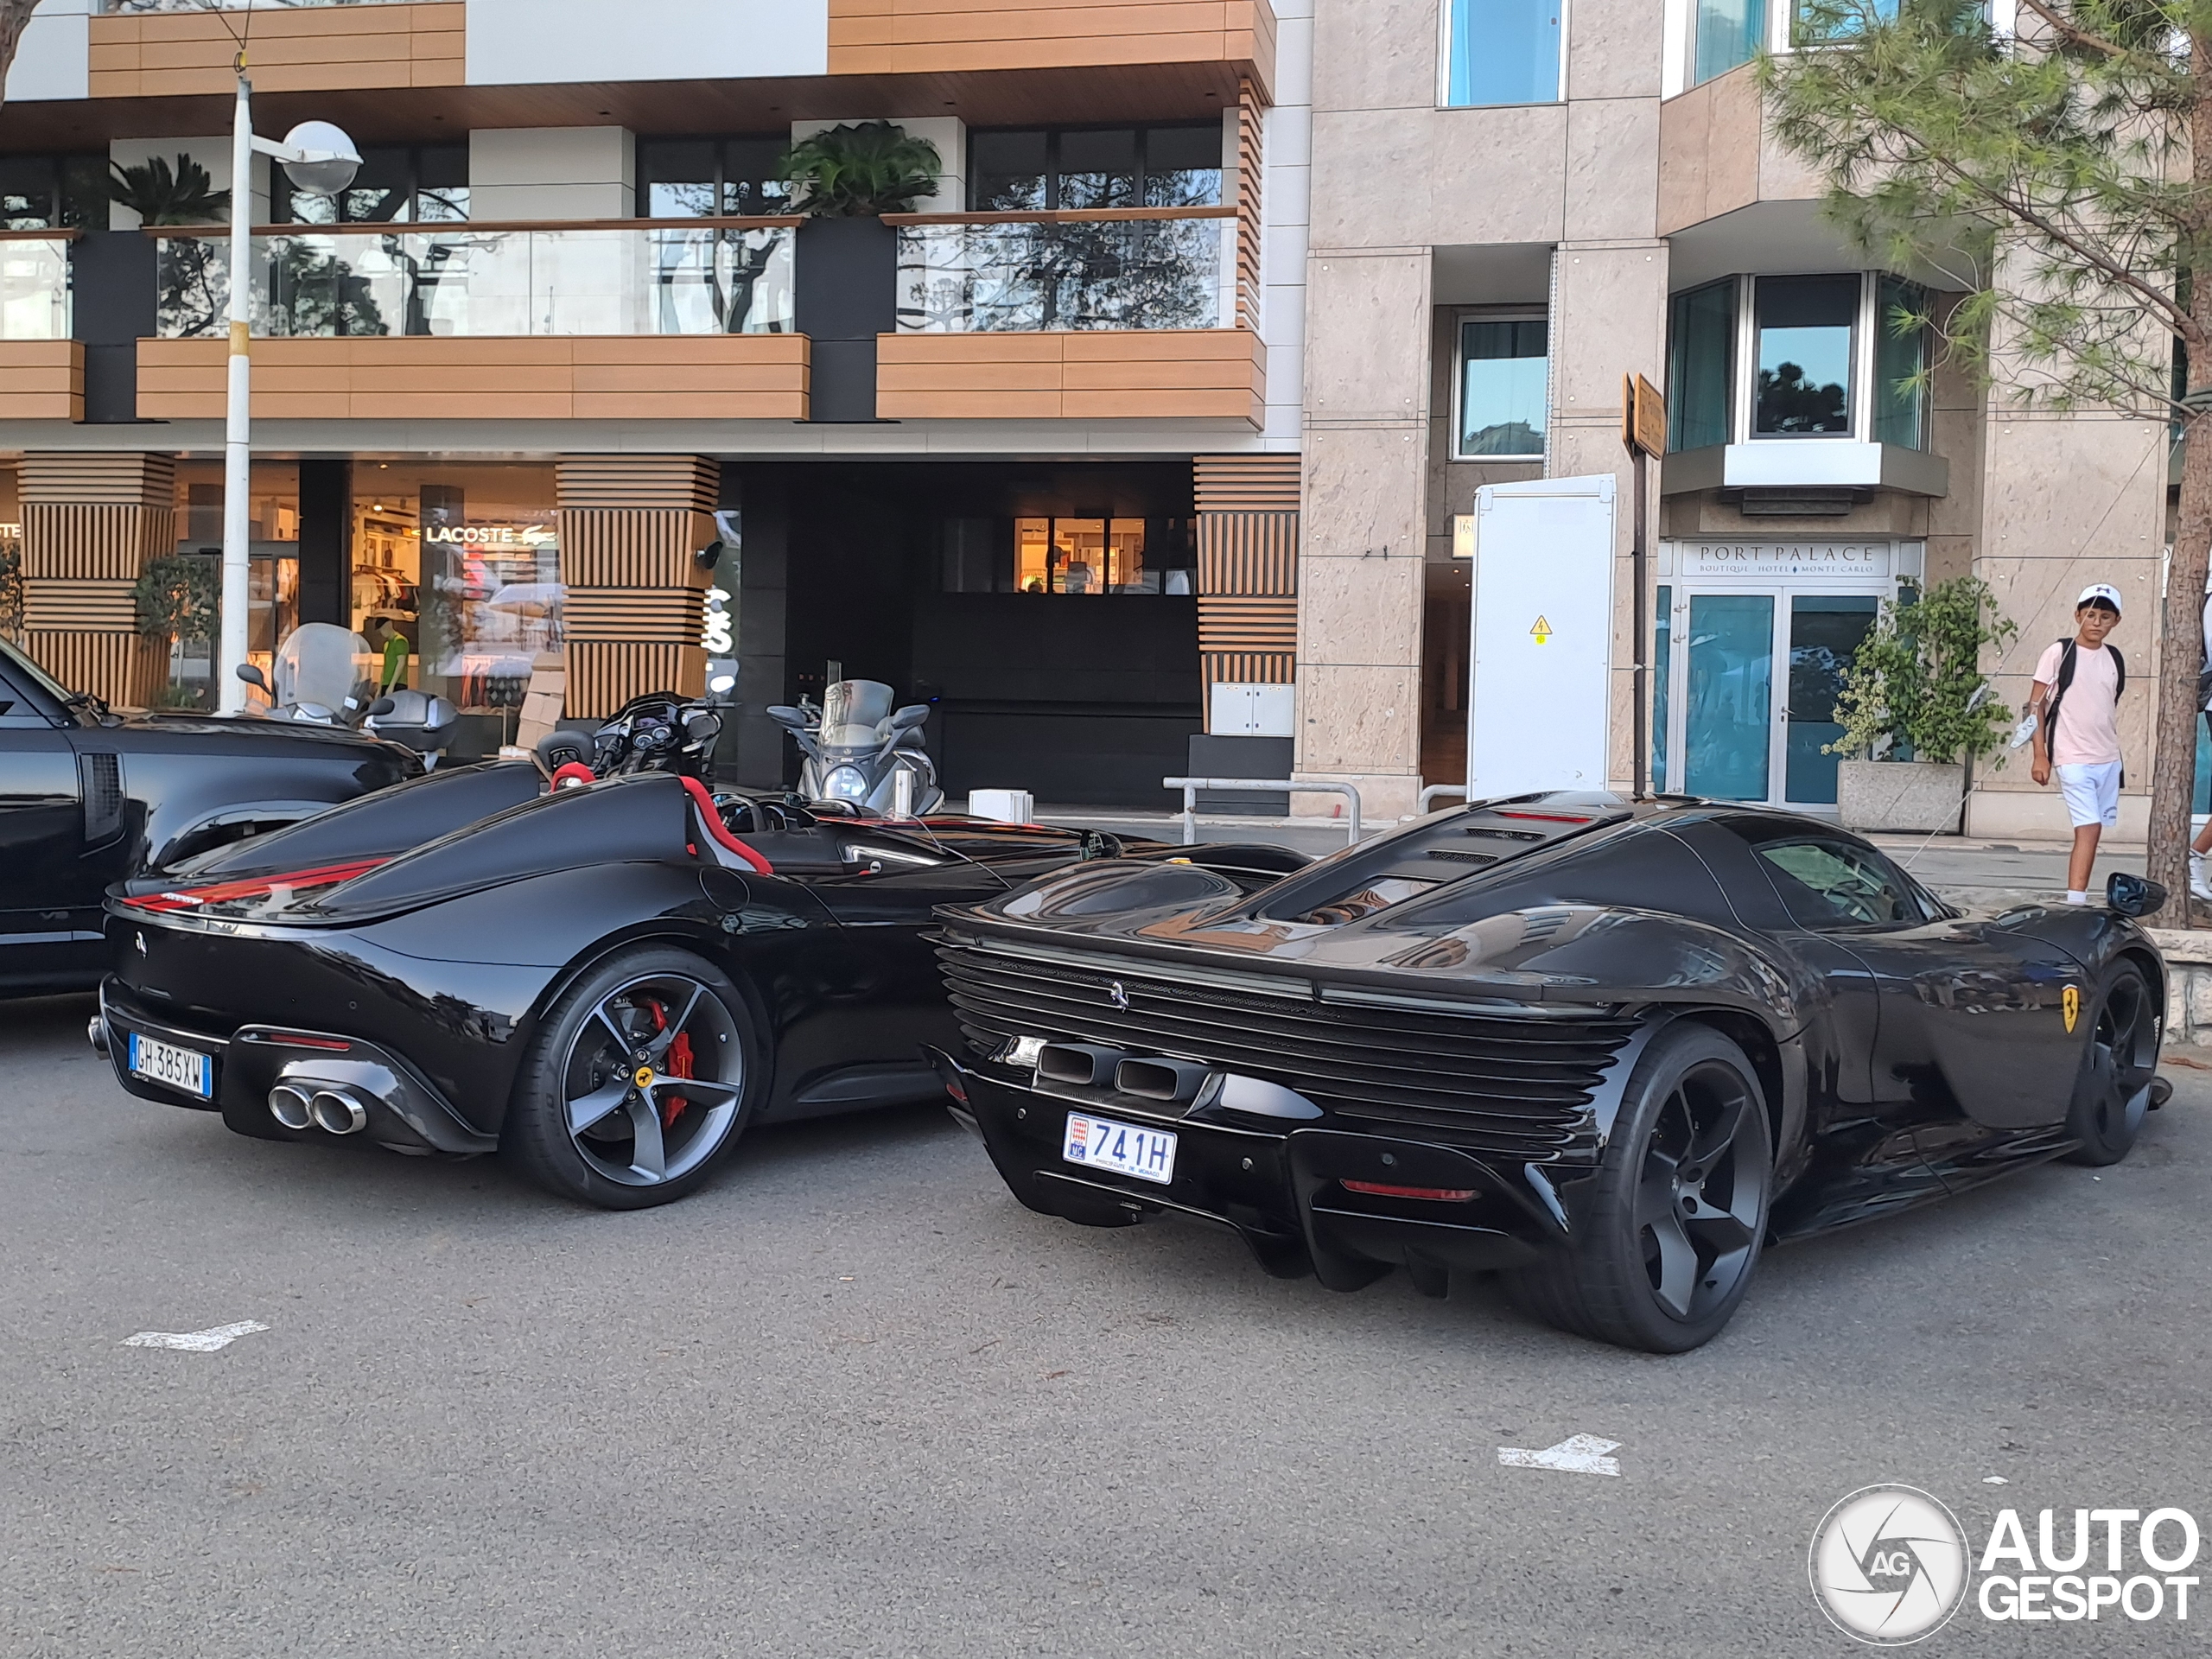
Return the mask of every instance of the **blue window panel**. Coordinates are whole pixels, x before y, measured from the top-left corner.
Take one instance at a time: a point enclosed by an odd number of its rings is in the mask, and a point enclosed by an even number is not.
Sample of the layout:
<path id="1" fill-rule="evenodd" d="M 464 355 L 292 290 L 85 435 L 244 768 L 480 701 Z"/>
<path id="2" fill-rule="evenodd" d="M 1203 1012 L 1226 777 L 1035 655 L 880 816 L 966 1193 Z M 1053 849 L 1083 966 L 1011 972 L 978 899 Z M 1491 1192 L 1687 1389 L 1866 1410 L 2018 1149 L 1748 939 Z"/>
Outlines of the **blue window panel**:
<path id="1" fill-rule="evenodd" d="M 1651 775 L 1654 793 L 1669 792 L 1667 736 L 1669 728 L 1671 664 L 1671 585 L 1659 585 L 1656 597 L 1651 729 Z"/>
<path id="2" fill-rule="evenodd" d="M 1451 0 L 1451 44 L 1446 101 L 1454 107 L 1554 102 L 1558 100 L 1561 0 Z"/>

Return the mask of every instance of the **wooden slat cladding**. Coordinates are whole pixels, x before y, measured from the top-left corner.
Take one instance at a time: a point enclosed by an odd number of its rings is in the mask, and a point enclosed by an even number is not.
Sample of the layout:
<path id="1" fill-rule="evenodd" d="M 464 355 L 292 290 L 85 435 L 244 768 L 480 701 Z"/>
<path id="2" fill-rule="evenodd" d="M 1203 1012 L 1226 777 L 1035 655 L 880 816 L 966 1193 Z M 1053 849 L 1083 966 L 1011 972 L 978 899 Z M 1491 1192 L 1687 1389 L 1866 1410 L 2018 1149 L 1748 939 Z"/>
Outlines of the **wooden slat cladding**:
<path id="1" fill-rule="evenodd" d="M 0 407 L 10 419 L 80 422 L 84 419 L 84 344 L 75 340 L 0 340 Z"/>
<path id="2" fill-rule="evenodd" d="M 1294 683 L 1294 652 L 1200 652 L 1202 682 L 1209 685 L 1219 683 L 1289 684 Z"/>
<path id="3" fill-rule="evenodd" d="M 1296 646 L 1296 601 L 1294 595 L 1201 595 L 1198 605 L 1198 636 L 1201 652 L 1294 652 Z"/>
<path id="4" fill-rule="evenodd" d="M 1240 327 L 1256 329 L 1260 325 L 1262 308 L 1262 193 L 1263 175 L 1262 101 L 1257 86 L 1248 78 L 1240 81 L 1236 166 L 1238 227 L 1236 250 L 1236 320 Z"/>
<path id="5" fill-rule="evenodd" d="M 831 75 L 889 74 L 906 75 L 1120 65 L 1221 62 L 1247 67 L 1265 94 L 1273 85 L 1276 24 L 1268 0 L 1020 0 L 994 6 L 982 0 L 829 0 L 829 67 Z"/>
<path id="6" fill-rule="evenodd" d="M 461 86 L 465 83 L 465 4 L 457 0 L 431 0 L 428 3 L 254 9 L 247 63 L 256 90 L 263 93 Z M 89 20 L 89 94 L 94 99 L 229 94 L 238 14 L 192 10 L 93 17 Z"/>
<path id="7" fill-rule="evenodd" d="M 718 462 L 698 456 L 620 454 L 601 456 L 566 456 L 556 462 L 556 486 L 560 505 L 565 509 L 660 507 L 711 513 L 719 504 L 720 471 Z"/>
<path id="8" fill-rule="evenodd" d="M 505 419 L 806 419 L 810 343 L 800 334 L 690 336 L 397 337 L 254 340 L 252 415 L 274 419 L 482 419 L 491 409 Z M 148 420 L 220 419 L 225 410 L 226 340 L 141 340 L 138 345 L 137 414 Z"/>
<path id="9" fill-rule="evenodd" d="M 32 659 L 65 687 L 91 694 L 118 708 L 149 706 L 168 676 L 167 648 L 162 642 L 144 638 L 135 632 L 58 631 L 26 628 L 24 648 Z"/>
<path id="10" fill-rule="evenodd" d="M 706 657 L 700 645 L 629 641 L 579 640 L 570 636 L 566 646 L 567 677 L 566 713 L 572 717 L 588 718 L 609 716 L 630 698 L 650 691 L 668 690 L 692 698 L 703 694 Z"/>
<path id="11" fill-rule="evenodd" d="M 126 451 L 99 453 L 71 452 L 29 452 L 18 465 L 22 499 L 53 504 L 132 504 L 164 511 L 174 508 L 175 463 L 173 455 Z"/>
<path id="12" fill-rule="evenodd" d="M 1299 516 L 1295 512 L 1202 512 L 1198 518 L 1199 595 L 1295 595 Z"/>
<path id="13" fill-rule="evenodd" d="M 1193 458 L 1195 507 L 1199 513 L 1236 512 L 1298 512 L 1300 504 L 1301 457 L 1296 454 L 1256 454 L 1201 455 Z"/>
<path id="14" fill-rule="evenodd" d="M 992 334 L 902 334 L 878 335 L 877 414 L 884 419 L 1020 419 L 1230 418 L 1262 424 L 1265 389 L 1263 353 L 1256 335 L 1243 329 Z"/>
<path id="15" fill-rule="evenodd" d="M 560 561 L 563 583 L 573 588 L 703 588 L 708 580 L 693 555 L 715 538 L 714 522 L 709 515 L 685 509 L 649 507 L 572 509 L 563 506 L 559 512 Z"/>
<path id="16" fill-rule="evenodd" d="M 28 582 L 25 594 L 25 626 L 29 630 L 134 632 L 137 627 L 135 580 L 45 580 Z"/>
<path id="17" fill-rule="evenodd" d="M 563 615 L 568 637 L 607 641 L 665 642 L 698 639 L 704 624 L 704 593 L 700 589 L 650 590 L 570 587 L 565 589 Z"/>

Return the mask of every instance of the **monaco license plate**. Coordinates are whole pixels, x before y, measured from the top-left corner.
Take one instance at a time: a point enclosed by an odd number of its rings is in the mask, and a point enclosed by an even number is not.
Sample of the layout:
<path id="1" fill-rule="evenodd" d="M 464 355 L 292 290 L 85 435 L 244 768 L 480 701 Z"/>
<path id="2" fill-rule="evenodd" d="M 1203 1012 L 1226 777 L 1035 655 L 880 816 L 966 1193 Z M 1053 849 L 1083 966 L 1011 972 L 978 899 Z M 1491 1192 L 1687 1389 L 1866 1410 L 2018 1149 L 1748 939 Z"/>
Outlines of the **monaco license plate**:
<path id="1" fill-rule="evenodd" d="M 208 1056 L 181 1046 L 133 1033 L 129 1037 L 129 1067 L 132 1074 L 205 1099 L 212 1096 L 212 1058 Z"/>
<path id="2" fill-rule="evenodd" d="M 1115 1120 L 1071 1113 L 1066 1120 L 1063 1151 L 1064 1161 L 1096 1167 L 1163 1185 L 1172 1182 L 1178 1139 L 1175 1134 L 1124 1123 Z"/>

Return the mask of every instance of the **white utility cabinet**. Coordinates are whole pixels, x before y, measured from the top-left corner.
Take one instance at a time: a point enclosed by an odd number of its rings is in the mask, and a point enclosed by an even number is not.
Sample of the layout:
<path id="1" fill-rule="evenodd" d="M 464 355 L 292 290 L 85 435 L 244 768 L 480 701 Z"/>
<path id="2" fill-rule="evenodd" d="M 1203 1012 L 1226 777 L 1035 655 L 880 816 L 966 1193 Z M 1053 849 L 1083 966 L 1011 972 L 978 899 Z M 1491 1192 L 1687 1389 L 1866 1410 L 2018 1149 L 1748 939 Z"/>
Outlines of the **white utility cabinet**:
<path id="1" fill-rule="evenodd" d="M 1209 734 L 1212 735 L 1259 736 L 1287 738 L 1294 735 L 1294 688 L 1287 684 L 1218 682 L 1210 686 Z"/>
<path id="2" fill-rule="evenodd" d="M 1605 474 L 1489 485 L 1478 490 L 1474 520 L 1467 786 L 1472 798 L 1552 788 L 1604 789 L 1608 782 L 1611 645 L 1615 557 L 1615 479 Z"/>

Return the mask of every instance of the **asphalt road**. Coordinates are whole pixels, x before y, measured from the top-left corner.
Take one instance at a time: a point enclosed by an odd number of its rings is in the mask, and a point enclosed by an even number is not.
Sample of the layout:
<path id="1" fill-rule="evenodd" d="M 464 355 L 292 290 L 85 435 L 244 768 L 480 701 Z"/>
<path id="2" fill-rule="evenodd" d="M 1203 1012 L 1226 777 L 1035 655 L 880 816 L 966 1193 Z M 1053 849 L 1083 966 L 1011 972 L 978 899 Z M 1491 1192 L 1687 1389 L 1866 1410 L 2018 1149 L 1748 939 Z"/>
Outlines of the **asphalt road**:
<path id="1" fill-rule="evenodd" d="M 2209 1520 L 2212 1072 L 2190 1070 L 2127 1164 L 2101 1173 L 2054 1165 L 1940 1208 L 1771 1255 L 1735 1325 L 1704 1351 L 1669 1360 L 1599 1348 L 1525 1322 L 1481 1286 L 1429 1302 L 1398 1278 L 1351 1297 L 1262 1276 L 1233 1241 L 1189 1224 L 1087 1232 L 1022 1211 L 943 1114 L 924 1109 L 759 1134 L 710 1189 L 675 1207 L 624 1217 L 573 1209 L 520 1186 L 493 1162 L 440 1163 L 236 1138 L 212 1117 L 126 1097 L 83 1044 L 82 1001 L 0 1006 L 0 1650 L 18 1656 L 954 1655 L 1800 1655 L 1863 1651 L 1825 1624 L 1806 1587 L 1809 1531 L 1836 1499 L 1872 1481 L 1921 1485 L 1956 1510 L 1978 1544 L 1998 1507 L 2183 1506 Z M 2196 1653 L 2211 1605 L 2187 1623 L 1993 1625 L 1968 1610 L 1916 1653 Z M 1578 1432 L 1619 1441 L 1620 1478 L 1500 1466 L 1498 1446 L 1544 1447 Z M 270 1327 L 207 1354 L 124 1345 L 127 1337 L 250 1320 Z"/>

